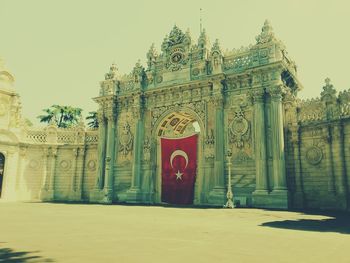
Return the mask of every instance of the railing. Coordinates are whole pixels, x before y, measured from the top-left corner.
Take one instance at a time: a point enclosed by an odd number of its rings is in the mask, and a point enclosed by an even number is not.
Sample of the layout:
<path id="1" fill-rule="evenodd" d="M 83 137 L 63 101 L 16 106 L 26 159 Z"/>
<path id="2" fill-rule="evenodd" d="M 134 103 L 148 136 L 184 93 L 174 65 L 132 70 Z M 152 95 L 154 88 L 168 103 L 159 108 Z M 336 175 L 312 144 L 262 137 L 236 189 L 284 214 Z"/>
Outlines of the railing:
<path id="1" fill-rule="evenodd" d="M 49 132 L 46 128 L 40 129 L 33 129 L 25 131 L 26 137 L 25 135 L 27 141 L 33 143 L 47 143 L 70 144 L 94 144 L 98 143 L 98 129 L 90 130 L 84 130 L 78 127 L 79 128 L 66 129 L 54 128 L 54 130 L 50 129 Z"/>

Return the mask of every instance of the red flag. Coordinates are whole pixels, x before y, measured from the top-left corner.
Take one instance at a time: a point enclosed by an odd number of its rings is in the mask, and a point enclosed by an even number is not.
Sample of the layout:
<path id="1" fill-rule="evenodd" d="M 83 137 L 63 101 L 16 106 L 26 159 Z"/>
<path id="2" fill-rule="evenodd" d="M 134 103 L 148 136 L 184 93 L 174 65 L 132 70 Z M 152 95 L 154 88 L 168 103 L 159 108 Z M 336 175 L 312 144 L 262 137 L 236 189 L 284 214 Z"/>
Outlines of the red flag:
<path id="1" fill-rule="evenodd" d="M 197 136 L 196 134 L 189 137 L 172 139 L 161 138 L 162 173 L 162 189 L 161 198 L 162 202 L 174 204 L 192 204 L 194 195 L 194 186 L 196 174 L 197 160 Z"/>

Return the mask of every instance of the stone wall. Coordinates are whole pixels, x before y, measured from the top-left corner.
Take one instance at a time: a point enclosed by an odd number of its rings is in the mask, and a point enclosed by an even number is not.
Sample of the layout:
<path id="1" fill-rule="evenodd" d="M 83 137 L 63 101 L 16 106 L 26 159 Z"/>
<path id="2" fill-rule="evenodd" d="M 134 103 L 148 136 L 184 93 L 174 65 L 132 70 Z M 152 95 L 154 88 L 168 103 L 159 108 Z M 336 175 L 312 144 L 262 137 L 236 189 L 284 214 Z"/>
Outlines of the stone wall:
<path id="1" fill-rule="evenodd" d="M 350 103 L 350 91 L 346 91 L 340 92 L 338 96 L 334 88 L 327 79 L 320 98 L 303 101 L 296 101 L 296 122 L 287 124 L 288 128 L 286 129 L 287 137 L 286 142 L 288 186 L 291 196 L 291 206 L 297 208 L 324 208 L 345 210 L 349 209 L 350 155 L 350 113 L 349 109 Z M 289 116 L 288 112 L 285 117 Z"/>

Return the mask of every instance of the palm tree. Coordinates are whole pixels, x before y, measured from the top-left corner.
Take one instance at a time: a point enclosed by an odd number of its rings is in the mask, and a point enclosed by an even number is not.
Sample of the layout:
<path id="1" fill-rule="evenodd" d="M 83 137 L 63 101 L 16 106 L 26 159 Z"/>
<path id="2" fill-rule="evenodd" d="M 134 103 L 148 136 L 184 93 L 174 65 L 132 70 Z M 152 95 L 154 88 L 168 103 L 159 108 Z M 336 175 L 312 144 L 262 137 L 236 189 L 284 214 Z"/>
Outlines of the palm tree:
<path id="1" fill-rule="evenodd" d="M 89 112 L 89 114 L 86 118 L 87 121 L 88 119 L 88 127 L 93 128 L 95 129 L 99 127 L 98 119 L 97 116 L 97 112 L 95 111 L 91 111 L 93 112 Z"/>
<path id="2" fill-rule="evenodd" d="M 60 128 L 68 128 L 72 126 L 77 124 L 81 115 L 82 109 L 80 108 L 75 108 L 71 106 L 52 105 L 50 108 L 44 109 L 43 110 L 46 114 L 38 116 L 37 118 L 39 118 L 40 122 L 49 123 L 53 122 Z"/>

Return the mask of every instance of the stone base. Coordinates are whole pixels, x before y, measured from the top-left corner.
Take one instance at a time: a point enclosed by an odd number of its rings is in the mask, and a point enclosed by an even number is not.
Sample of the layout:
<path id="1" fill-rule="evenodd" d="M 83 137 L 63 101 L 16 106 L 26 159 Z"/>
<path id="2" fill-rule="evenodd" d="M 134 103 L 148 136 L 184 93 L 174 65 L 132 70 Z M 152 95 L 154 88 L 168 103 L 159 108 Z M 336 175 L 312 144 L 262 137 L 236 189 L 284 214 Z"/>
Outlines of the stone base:
<path id="1" fill-rule="evenodd" d="M 131 188 L 127 191 L 126 202 L 133 203 L 141 203 L 142 201 L 142 192 L 140 188 Z"/>
<path id="2" fill-rule="evenodd" d="M 40 195 L 40 199 L 43 201 L 53 201 L 54 199 L 54 191 L 51 189 L 52 190 L 42 189 Z"/>
<path id="3" fill-rule="evenodd" d="M 227 201 L 226 196 L 226 190 L 223 188 L 219 187 L 215 187 L 212 191 L 210 191 L 208 198 L 208 203 L 211 205 L 221 206 L 225 205 Z"/>
<path id="4" fill-rule="evenodd" d="M 253 198 L 253 206 L 256 207 L 263 208 L 284 209 L 288 209 L 289 205 L 288 195 L 288 191 L 286 190 L 275 190 L 271 192 L 270 193 L 264 190 L 257 190 L 252 193 Z"/>
<path id="5" fill-rule="evenodd" d="M 142 192 L 142 202 L 148 204 L 153 204 L 154 202 L 154 193 L 152 192 Z"/>
<path id="6" fill-rule="evenodd" d="M 95 189 L 91 192 L 90 196 L 89 201 L 95 203 L 100 203 L 102 202 L 104 197 L 104 193 L 103 190 L 99 189 Z"/>
<path id="7" fill-rule="evenodd" d="M 81 191 L 72 191 L 69 195 L 69 201 L 80 201 L 82 200 L 82 196 Z"/>

